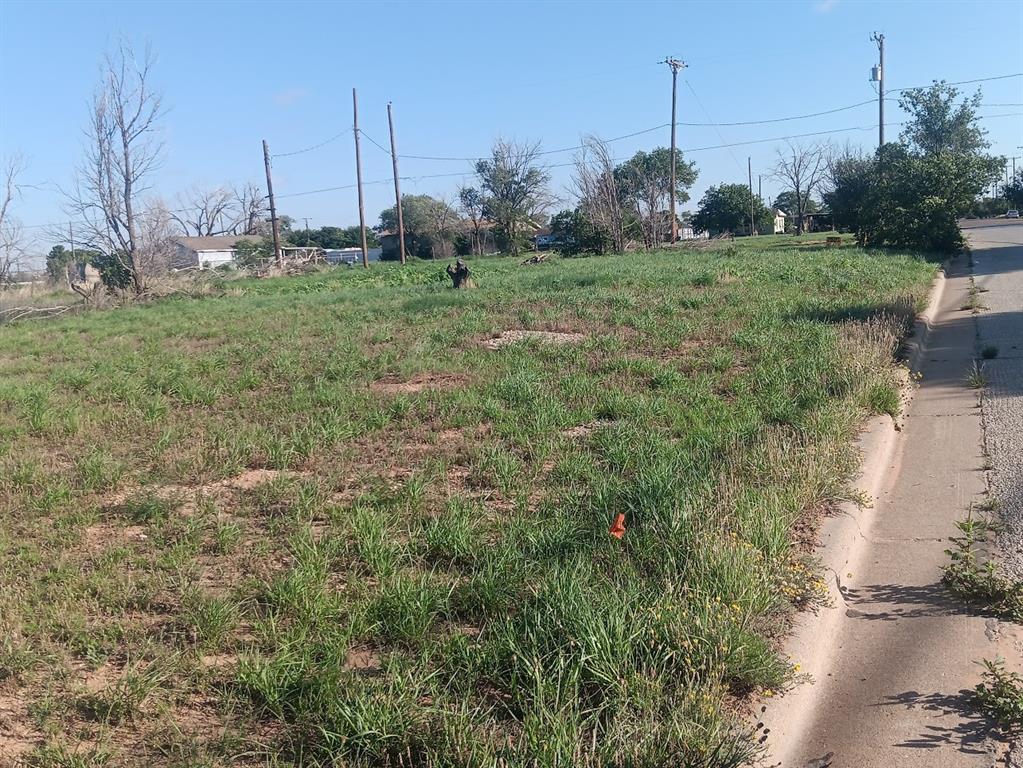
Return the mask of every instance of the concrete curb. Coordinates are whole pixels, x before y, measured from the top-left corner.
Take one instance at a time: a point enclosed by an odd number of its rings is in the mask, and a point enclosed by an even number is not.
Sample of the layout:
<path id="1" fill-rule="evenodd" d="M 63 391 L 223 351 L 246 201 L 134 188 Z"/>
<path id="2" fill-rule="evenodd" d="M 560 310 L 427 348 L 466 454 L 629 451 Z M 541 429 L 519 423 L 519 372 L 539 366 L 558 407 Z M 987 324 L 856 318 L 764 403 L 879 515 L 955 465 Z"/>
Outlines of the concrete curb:
<path id="1" fill-rule="evenodd" d="M 946 261 L 942 265 L 931 288 L 930 297 L 927 307 L 916 319 L 914 323 L 913 334 L 905 341 L 907 367 L 912 371 L 918 371 L 921 357 L 943 297 L 947 280 L 946 275 L 950 266 L 951 261 Z"/>
<path id="2" fill-rule="evenodd" d="M 815 613 L 799 613 L 783 652 L 794 663 L 798 663 L 804 680 L 782 696 L 765 700 L 766 709 L 761 719 L 768 730 L 768 752 L 763 764 L 792 768 L 791 761 L 813 713 L 817 697 L 816 681 L 826 673 L 829 654 L 834 651 L 845 607 L 841 589 L 843 578 L 857 571 L 867 550 L 869 532 L 875 517 L 874 501 L 878 498 L 894 456 L 898 442 L 899 427 L 888 414 L 870 419 L 855 443 L 862 458 L 859 477 L 852 484 L 853 492 L 871 501 L 870 506 L 862 507 L 852 502 L 842 502 L 836 515 L 823 521 L 818 536 L 819 544 L 814 554 L 822 564 L 828 586 L 828 605 Z M 917 370 L 944 293 L 946 281 L 943 268 L 932 285 L 928 306 L 914 321 L 914 334 L 906 341 L 906 363 L 911 372 Z M 913 392 L 911 383 L 904 399 L 903 412 L 907 410 Z"/>

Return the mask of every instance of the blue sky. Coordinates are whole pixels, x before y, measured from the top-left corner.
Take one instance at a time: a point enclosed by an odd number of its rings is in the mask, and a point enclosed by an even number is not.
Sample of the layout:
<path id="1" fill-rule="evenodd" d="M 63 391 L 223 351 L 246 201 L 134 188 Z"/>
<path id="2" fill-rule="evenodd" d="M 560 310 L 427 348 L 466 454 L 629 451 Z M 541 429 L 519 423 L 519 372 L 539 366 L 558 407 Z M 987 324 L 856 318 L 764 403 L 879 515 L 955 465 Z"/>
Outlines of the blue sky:
<path id="1" fill-rule="evenodd" d="M 848 0 L 728 3 L 494 2 L 435 3 L 27 2 L 0 0 L 0 154 L 21 153 L 28 159 L 27 188 L 16 213 L 28 227 L 65 219 L 56 185 L 67 185 L 80 154 L 88 102 L 103 51 L 122 37 L 142 48 L 148 41 L 158 58 L 154 76 L 169 109 L 162 126 L 166 153 L 154 189 L 170 203 L 185 188 L 264 180 L 260 142 L 265 137 L 276 154 L 316 144 L 351 126 L 351 87 L 358 86 L 364 134 L 387 146 L 386 103 L 394 102 L 399 154 L 464 157 L 486 153 L 495 136 L 542 141 L 545 150 L 571 146 L 587 131 L 611 138 L 670 122 L 670 73 L 659 61 L 670 54 L 690 63 L 680 77 L 679 122 L 732 122 L 802 115 L 870 100 L 875 96 L 867 75 L 878 54 L 869 34 L 876 29 L 886 33 L 887 89 L 924 85 L 937 78 L 958 81 L 1023 72 L 1023 2 L 855 2 Z M 314 151 L 275 160 L 273 177 L 281 211 L 316 226 L 357 223 L 357 201 L 354 189 L 295 196 L 290 194 L 355 183 L 354 154 L 350 133 Z M 874 147 L 877 104 L 810 119 L 753 126 L 679 127 L 679 146 L 688 149 L 846 128 L 862 128 L 819 138 Z M 763 173 L 765 198 L 780 187 L 767 177 L 780 142 L 770 142 L 686 153 L 700 168 L 689 209 L 713 183 L 746 181 L 746 156 L 752 156 L 754 178 Z M 403 192 L 449 195 L 471 174 L 469 162 L 402 159 Z M 364 179 L 381 182 L 366 186 L 368 224 L 394 200 L 389 156 L 367 141 L 363 147 Z M 982 83 L 986 115 L 1021 113 L 1023 100 L 1023 77 Z M 1023 116 L 985 120 L 995 153 L 1023 155 Z M 614 143 L 616 157 L 670 143 L 666 129 Z M 553 168 L 553 190 L 569 198 L 570 168 Z M 903 119 L 896 105 L 890 102 L 885 116 L 890 123 Z M 552 164 L 570 162 L 568 152 L 547 156 Z M 45 253 L 51 243 L 39 241 L 34 250 Z"/>

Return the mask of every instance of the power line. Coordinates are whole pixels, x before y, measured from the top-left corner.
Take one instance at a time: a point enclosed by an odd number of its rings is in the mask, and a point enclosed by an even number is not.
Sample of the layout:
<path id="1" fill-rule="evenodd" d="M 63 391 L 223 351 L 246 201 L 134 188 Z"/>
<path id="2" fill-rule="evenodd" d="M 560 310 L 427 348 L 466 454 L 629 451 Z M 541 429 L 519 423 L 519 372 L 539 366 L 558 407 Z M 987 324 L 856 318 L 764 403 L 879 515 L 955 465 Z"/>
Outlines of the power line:
<path id="1" fill-rule="evenodd" d="M 894 93 L 915 90 L 924 90 L 938 84 L 953 86 L 1008 79 L 1019 77 L 1023 77 L 1023 72 L 1009 74 L 951 82 L 940 81 L 936 80 L 929 84 L 924 86 L 911 87 L 896 89 L 889 89 L 888 93 Z"/>
<path id="2" fill-rule="evenodd" d="M 684 153 L 689 153 L 774 142 L 854 131 L 876 130 L 876 125 L 856 126 L 768 138 L 679 149 Z M 303 196 L 354 189 L 357 185 L 350 184 L 275 195 L 277 199 Z M 413 182 L 441 178 L 465 177 L 468 171 L 460 171 L 434 174 L 401 176 L 400 180 Z M 670 123 L 660 125 L 608 140 L 615 141 L 633 137 L 669 127 Z M 67 225 L 67 220 L 53 223 L 22 225 L 22 229 L 50 228 Z M 978 119 L 990 119 L 1023 116 L 1023 111 L 990 115 L 978 115 Z M 453 157 L 449 158 L 421 157 L 404 155 L 398 157 L 420 159 L 474 160 L 479 158 Z M 389 184 L 393 182 L 393 178 L 365 181 L 363 185 Z M 547 155 L 582 148 L 581 146 L 547 151 L 539 154 Z M 545 166 L 553 169 L 573 166 L 576 162 L 572 161 Z M 168 210 L 169 213 L 189 212 L 192 208 Z M 894 126 L 904 125 L 907 121 L 888 123 Z M 1003 79 L 1020 75 L 1008 75 L 990 79 Z M 377 143 L 360 130 L 361 134 L 375 144 Z M 984 106 L 1002 106 L 992 104 Z"/>
<path id="3" fill-rule="evenodd" d="M 347 128 L 342 131 L 319 143 L 302 149 L 283 153 L 274 153 L 272 158 L 279 158 L 297 155 L 309 152 L 318 149 L 331 143 L 347 135 L 352 129 Z"/>
<path id="4" fill-rule="evenodd" d="M 360 128 L 359 131 L 360 135 L 378 148 L 383 152 L 389 156 L 391 155 L 390 151 L 384 147 L 367 134 L 365 131 Z"/>
<path id="5" fill-rule="evenodd" d="M 734 127 L 770 124 L 815 118 L 839 113 L 875 103 L 875 98 L 840 107 L 806 114 L 764 119 L 722 122 L 676 122 L 676 126 L 687 127 Z M 295 156 L 319 149 L 348 134 L 351 129 L 347 129 L 321 142 L 301 149 L 283 153 L 274 153 L 274 158 Z M 450 156 L 432 156 L 403 154 L 398 156 L 405 159 L 437 161 L 474 161 L 485 159 L 486 156 L 458 157 Z M 1003 75 L 943 83 L 947 85 L 961 85 L 1023 77 L 1023 72 Z M 671 126 L 671 122 L 661 125 L 605 140 L 611 142 L 631 138 Z M 582 144 L 544 151 L 540 155 L 555 154 L 582 149 Z M 930 85 L 892 89 L 888 89 L 886 93 L 898 93 L 929 88 L 936 83 L 945 81 L 936 81 Z M 360 129 L 360 134 L 385 153 L 390 154 L 388 150 Z M 981 105 L 984 106 L 1021 106 L 1016 103 Z M 896 101 L 886 96 L 885 101 Z"/>

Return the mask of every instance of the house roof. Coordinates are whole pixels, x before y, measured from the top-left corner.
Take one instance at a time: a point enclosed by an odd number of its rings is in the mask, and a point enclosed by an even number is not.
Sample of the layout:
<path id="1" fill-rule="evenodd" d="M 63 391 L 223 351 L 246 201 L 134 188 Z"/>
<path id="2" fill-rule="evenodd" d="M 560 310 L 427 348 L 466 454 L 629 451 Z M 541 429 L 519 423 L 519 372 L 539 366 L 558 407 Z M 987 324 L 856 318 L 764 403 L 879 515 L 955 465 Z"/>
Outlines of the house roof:
<path id="1" fill-rule="evenodd" d="M 227 235 L 223 236 L 183 237 L 174 238 L 175 242 L 190 250 L 197 251 L 213 251 L 232 250 L 235 244 L 240 241 L 258 243 L 262 241 L 262 236 L 256 235 Z"/>
<path id="2" fill-rule="evenodd" d="M 787 217 L 788 214 L 784 211 L 780 209 L 775 209 L 775 215 L 778 216 Z"/>

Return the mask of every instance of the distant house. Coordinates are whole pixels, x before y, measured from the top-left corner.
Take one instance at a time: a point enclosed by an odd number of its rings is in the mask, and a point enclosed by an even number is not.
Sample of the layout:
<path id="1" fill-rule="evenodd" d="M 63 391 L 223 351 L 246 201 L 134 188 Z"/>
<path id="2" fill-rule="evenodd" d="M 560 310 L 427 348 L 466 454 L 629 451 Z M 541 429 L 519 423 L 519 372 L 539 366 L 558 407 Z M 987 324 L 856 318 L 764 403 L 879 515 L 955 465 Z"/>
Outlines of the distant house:
<path id="1" fill-rule="evenodd" d="M 709 233 L 706 231 L 696 231 L 690 224 L 684 224 L 679 227 L 679 239 L 686 240 L 709 239 Z"/>
<path id="2" fill-rule="evenodd" d="M 328 263 L 333 265 L 346 264 L 355 264 L 362 261 L 362 252 L 361 247 L 348 247 L 350 248 L 332 249 L 324 249 L 323 254 L 324 260 Z M 368 261 L 379 261 L 381 257 L 382 248 L 367 248 Z"/>
<path id="3" fill-rule="evenodd" d="M 773 228 L 774 234 L 784 234 L 785 232 L 787 214 L 780 209 L 775 209 L 774 214 L 774 219 Z"/>
<path id="4" fill-rule="evenodd" d="M 85 262 L 70 262 L 66 267 L 67 284 L 70 289 L 73 286 L 85 290 L 91 290 L 101 282 L 101 275 L 98 269 L 92 265 Z"/>
<path id="5" fill-rule="evenodd" d="M 183 237 L 174 238 L 175 251 L 172 261 L 172 266 L 177 269 L 197 268 L 202 269 L 211 269 L 234 261 L 237 254 L 235 246 L 238 242 L 262 243 L 263 237 L 258 235 L 227 235 L 225 236 Z"/>

